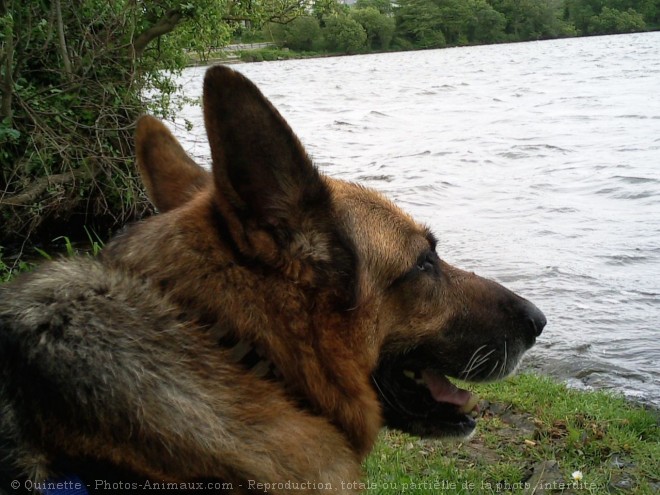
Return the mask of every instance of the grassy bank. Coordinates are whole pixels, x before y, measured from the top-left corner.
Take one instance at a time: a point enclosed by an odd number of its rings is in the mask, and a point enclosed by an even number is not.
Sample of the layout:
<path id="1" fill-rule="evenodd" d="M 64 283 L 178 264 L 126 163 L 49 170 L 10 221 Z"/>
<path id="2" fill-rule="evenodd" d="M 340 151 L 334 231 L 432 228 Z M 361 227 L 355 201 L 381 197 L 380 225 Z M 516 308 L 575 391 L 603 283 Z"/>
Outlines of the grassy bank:
<path id="1" fill-rule="evenodd" d="M 335 56 L 344 54 L 336 54 L 323 52 L 309 51 L 304 51 L 300 52 L 284 48 L 273 47 L 256 50 L 246 50 L 240 52 L 240 60 L 243 62 L 253 62 L 270 61 L 295 59 L 314 58 Z"/>
<path id="2" fill-rule="evenodd" d="M 652 494 L 660 493 L 660 438 L 658 411 L 642 407 L 605 393 L 571 390 L 547 378 L 530 375 L 520 375 L 500 383 L 470 387 L 482 397 L 482 411 L 475 436 L 468 442 L 422 440 L 390 431 L 383 432 L 379 443 L 365 464 L 368 474 L 365 489 L 368 494 L 422 494 L 451 493 L 465 494 L 516 493 L 531 494 L 554 493 L 574 494 L 583 493 L 619 493 Z M 577 470 L 583 475 L 579 482 L 572 477 Z"/>
<path id="3" fill-rule="evenodd" d="M 287 48 L 270 47 L 258 49 L 248 50 L 226 51 L 220 50 L 212 52 L 206 55 L 204 59 L 200 58 L 198 54 L 192 52 L 188 54 L 189 61 L 189 65 L 194 66 L 200 65 L 227 64 L 243 62 L 256 62 L 310 58 L 331 57 L 345 55 L 341 53 L 336 53 L 312 51 L 295 51 Z"/>

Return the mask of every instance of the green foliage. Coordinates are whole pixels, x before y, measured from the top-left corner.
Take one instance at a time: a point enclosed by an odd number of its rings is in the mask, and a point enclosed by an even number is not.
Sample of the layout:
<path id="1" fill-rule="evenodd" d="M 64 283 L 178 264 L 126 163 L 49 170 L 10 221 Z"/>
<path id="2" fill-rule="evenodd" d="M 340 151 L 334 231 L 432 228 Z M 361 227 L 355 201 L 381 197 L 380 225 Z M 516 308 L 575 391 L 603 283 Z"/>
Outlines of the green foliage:
<path id="1" fill-rule="evenodd" d="M 580 34 L 604 34 L 640 31 L 659 23 L 660 0 L 438 0 L 399 0 L 394 10 L 396 16 L 398 37 L 419 48 L 434 48 L 449 45 L 492 43 L 507 41 L 521 41 L 573 36 Z"/>
<path id="2" fill-rule="evenodd" d="M 446 46 L 446 39 L 442 30 L 443 24 L 443 12 L 434 0 L 400 0 L 398 8 L 396 12 L 397 18 L 397 30 L 399 35 L 404 39 L 408 40 L 415 46 L 421 48 L 440 48 Z"/>
<path id="3" fill-rule="evenodd" d="M 74 239 L 85 238 L 83 226 L 89 225 L 104 237 L 128 221 L 150 213 L 151 209 L 134 168 L 133 128 L 136 117 L 145 111 L 166 117 L 176 113 L 171 96 L 179 89 L 171 76 L 185 67 L 194 52 L 202 59 L 211 51 L 228 43 L 235 29 L 249 25 L 260 26 L 269 21 L 287 22 L 300 14 L 307 2 L 303 0 L 283 0 L 254 3 L 223 0 L 120 0 L 109 2 L 102 0 L 68 0 L 40 1 L 7 0 L 0 3 L 0 192 L 1 244 L 8 248 L 49 241 L 59 233 L 66 232 Z"/>
<path id="4" fill-rule="evenodd" d="M 402 0 L 397 11 L 398 29 L 399 35 L 409 40 L 416 46 L 427 48 L 443 47 L 447 44 L 455 45 L 460 44 L 501 42 L 504 38 L 503 32 L 506 22 L 503 14 L 497 11 L 485 0 Z"/>
<path id="5" fill-rule="evenodd" d="M 94 256 L 98 255 L 103 248 L 105 243 L 97 233 L 90 229 L 85 226 L 85 231 L 87 235 L 89 243 L 89 247 L 90 253 Z"/>
<path id="6" fill-rule="evenodd" d="M 89 229 L 85 225 L 84 229 L 87 235 L 87 240 L 79 246 L 67 236 L 60 236 L 52 240 L 56 243 L 62 240 L 63 244 L 62 249 L 67 256 L 74 256 L 83 252 L 89 255 L 94 256 L 98 255 L 103 248 L 104 242 L 97 234 Z M 44 250 L 36 247 L 37 252 L 43 257 L 49 260 L 53 257 Z"/>
<path id="7" fill-rule="evenodd" d="M 259 28 L 260 29 L 245 26 L 241 26 L 234 31 L 233 41 L 237 43 L 258 43 L 271 41 L 271 37 L 266 35 L 267 31 L 263 27 Z"/>
<path id="8" fill-rule="evenodd" d="M 53 259 L 51 255 L 48 252 L 41 248 L 35 246 L 35 251 L 44 259 L 49 261 Z M 59 238 L 55 239 L 58 240 Z"/>
<path id="9" fill-rule="evenodd" d="M 12 127 L 11 119 L 5 118 L 0 123 L 0 164 L 7 163 L 12 157 L 11 150 L 16 148 L 19 143 L 21 135 L 20 131 Z"/>
<path id="10" fill-rule="evenodd" d="M 627 33 L 642 31 L 646 30 L 646 25 L 642 15 L 631 8 L 624 12 L 604 6 L 600 14 L 591 18 L 588 29 L 590 34 L 604 34 Z"/>
<path id="11" fill-rule="evenodd" d="M 392 16 L 394 9 L 393 2 L 390 0 L 357 0 L 355 4 L 355 8 L 359 9 L 374 8 L 379 12 L 388 16 Z"/>
<path id="12" fill-rule="evenodd" d="M 303 51 L 310 51 L 320 48 L 322 37 L 320 24 L 318 18 L 311 16 L 302 16 L 285 25 L 274 25 L 271 29 L 276 40 L 280 45 L 294 50 Z"/>
<path id="13" fill-rule="evenodd" d="M 373 49 L 384 50 L 388 49 L 396 27 L 394 18 L 380 12 L 374 7 L 359 8 L 352 9 L 350 14 L 351 18 L 358 22 L 364 29 L 367 35 L 367 47 L 370 51 Z"/>
<path id="14" fill-rule="evenodd" d="M 363 27 L 355 20 L 347 16 L 341 16 L 337 15 L 326 19 L 326 25 L 323 31 L 324 36 L 329 50 L 349 54 L 359 53 L 365 51 L 367 47 L 367 33 Z"/>
<path id="15" fill-rule="evenodd" d="M 563 13 L 564 19 L 573 25 L 577 33 L 582 35 L 591 34 L 609 34 L 641 31 L 651 28 L 658 29 L 660 22 L 660 0 L 564 0 L 564 8 Z"/>
<path id="16" fill-rule="evenodd" d="M 21 260 L 16 257 L 11 261 L 4 256 L 2 246 L 0 246 L 0 283 L 8 282 L 20 273 L 28 271 L 32 269 L 33 265 L 23 260 Z"/>
<path id="17" fill-rule="evenodd" d="M 133 177 L 131 140 L 133 119 L 143 110 L 138 91 L 144 87 L 126 48 L 135 25 L 132 18 L 121 13 L 119 3 L 82 1 L 76 10 L 65 2 L 19 2 L 7 2 L 2 18 L 3 30 L 2 57 L 5 63 L 0 77 L 3 88 L 0 167 L 0 188 L 3 192 L 0 213 L 5 227 L 0 234 L 0 242 L 7 246 L 18 245 L 28 237 L 50 239 L 53 231 L 87 215 L 97 218 L 99 230 L 104 231 L 127 219 L 143 214 L 149 207 L 145 199 L 140 200 L 139 186 Z"/>
<path id="18" fill-rule="evenodd" d="M 312 5 L 312 13 L 319 21 L 321 27 L 326 27 L 326 21 L 334 17 L 338 16 L 342 17 L 348 15 L 349 11 L 349 6 L 336 0 L 315 0 Z"/>
<path id="19" fill-rule="evenodd" d="M 11 272 L 10 268 L 5 262 L 3 259 L 2 254 L 2 249 L 0 249 L 0 283 L 6 282 L 6 281 L 10 280 L 11 276 Z"/>
<path id="20" fill-rule="evenodd" d="M 469 43 L 496 43 L 504 40 L 504 29 L 506 25 L 506 18 L 504 14 L 494 9 L 489 3 L 484 0 L 469 0 L 466 4 L 463 20 L 463 25 L 462 32 Z"/>
<path id="21" fill-rule="evenodd" d="M 571 27 L 566 25 L 560 18 L 561 13 L 560 4 L 556 2 L 546 1 L 542 2 L 533 0 L 492 0 L 488 2 L 499 12 L 503 14 L 507 21 L 505 31 L 509 40 L 514 41 L 554 38 L 569 35 L 572 31 Z"/>

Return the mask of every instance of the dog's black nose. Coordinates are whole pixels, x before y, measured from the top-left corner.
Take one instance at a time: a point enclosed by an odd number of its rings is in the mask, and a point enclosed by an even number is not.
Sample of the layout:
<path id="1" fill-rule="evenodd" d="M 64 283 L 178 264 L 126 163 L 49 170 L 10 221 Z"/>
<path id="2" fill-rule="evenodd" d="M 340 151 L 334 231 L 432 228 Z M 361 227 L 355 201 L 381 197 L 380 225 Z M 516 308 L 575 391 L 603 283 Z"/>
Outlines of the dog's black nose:
<path id="1" fill-rule="evenodd" d="M 524 316 L 526 320 L 527 325 L 530 332 L 534 337 L 538 337 L 547 323 L 547 320 L 544 314 L 532 303 L 528 301 L 525 301 Z"/>

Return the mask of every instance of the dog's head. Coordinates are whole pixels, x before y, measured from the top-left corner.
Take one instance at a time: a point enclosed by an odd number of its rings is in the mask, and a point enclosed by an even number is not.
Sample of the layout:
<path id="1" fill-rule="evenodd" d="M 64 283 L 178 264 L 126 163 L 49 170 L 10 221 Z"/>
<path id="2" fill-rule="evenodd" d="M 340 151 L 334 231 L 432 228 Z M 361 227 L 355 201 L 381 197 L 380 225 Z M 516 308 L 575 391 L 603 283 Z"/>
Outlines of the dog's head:
<path id="1" fill-rule="evenodd" d="M 320 175 L 284 119 L 250 81 L 230 69 L 216 66 L 207 72 L 204 90 L 205 121 L 213 159 L 212 173 L 195 164 L 161 123 L 147 116 L 139 121 L 137 135 L 138 164 L 151 199 L 162 212 L 186 205 L 199 191 L 213 192 L 213 216 L 238 262 L 264 273 L 279 273 L 299 290 L 318 295 L 318 304 L 340 315 L 363 314 L 355 328 L 344 328 L 334 339 L 344 339 L 337 350 L 356 362 L 380 399 L 386 424 L 422 436 L 461 436 L 472 432 L 475 422 L 471 415 L 476 404 L 470 393 L 448 382 L 447 376 L 473 381 L 497 380 L 513 372 L 525 350 L 532 346 L 546 323 L 544 315 L 531 303 L 493 282 L 453 267 L 442 260 L 432 233 L 374 190 Z M 323 373 L 335 373 L 338 381 L 344 371 L 328 368 Z M 313 344 L 319 348 L 326 347 L 323 334 Z"/>
<path id="2" fill-rule="evenodd" d="M 380 302 L 378 316 L 379 334 L 384 336 L 373 380 L 381 400 L 386 421 L 389 426 L 422 436 L 465 436 L 474 429 L 477 401 L 468 391 L 458 388 L 448 380 L 447 376 L 467 381 L 488 381 L 504 378 L 515 370 L 524 352 L 532 346 L 546 324 L 545 316 L 533 304 L 496 283 L 452 266 L 441 259 L 434 234 L 374 192 L 351 184 L 337 184 L 335 188 L 343 199 L 337 202 L 352 232 L 360 232 L 359 241 L 355 243 L 359 258 L 367 267 L 362 276 L 368 291 L 375 291 Z"/>

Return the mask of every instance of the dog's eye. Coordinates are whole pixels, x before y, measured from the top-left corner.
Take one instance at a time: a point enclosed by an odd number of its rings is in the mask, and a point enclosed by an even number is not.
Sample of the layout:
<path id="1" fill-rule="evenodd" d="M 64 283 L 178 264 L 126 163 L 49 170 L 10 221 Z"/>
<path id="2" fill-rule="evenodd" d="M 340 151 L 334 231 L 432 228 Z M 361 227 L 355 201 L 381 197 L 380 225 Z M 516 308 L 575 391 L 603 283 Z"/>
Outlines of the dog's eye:
<path id="1" fill-rule="evenodd" d="M 427 272 L 431 272 L 435 271 L 435 258 L 434 253 L 429 252 L 424 256 L 418 260 L 417 265 L 417 269 L 421 271 Z"/>

